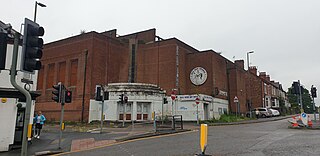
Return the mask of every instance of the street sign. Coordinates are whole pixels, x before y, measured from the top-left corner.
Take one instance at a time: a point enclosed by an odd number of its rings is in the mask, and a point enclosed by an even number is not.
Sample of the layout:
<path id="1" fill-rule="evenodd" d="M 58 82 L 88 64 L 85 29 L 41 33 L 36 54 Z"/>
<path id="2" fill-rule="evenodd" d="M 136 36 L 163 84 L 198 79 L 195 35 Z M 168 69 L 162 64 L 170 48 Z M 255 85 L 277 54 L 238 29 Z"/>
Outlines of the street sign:
<path id="1" fill-rule="evenodd" d="M 303 124 L 306 125 L 307 125 L 308 121 L 307 114 L 303 112 L 302 114 L 301 112 L 301 119 Z"/>
<path id="2" fill-rule="evenodd" d="M 198 105 L 200 103 L 200 99 L 197 97 L 195 100 L 196 104 Z"/>
<path id="3" fill-rule="evenodd" d="M 175 91 L 173 90 L 172 89 L 171 95 L 171 99 L 174 100 L 176 99 Z"/>
<path id="4" fill-rule="evenodd" d="M 234 103 L 238 103 L 239 101 L 236 95 L 234 98 Z"/>

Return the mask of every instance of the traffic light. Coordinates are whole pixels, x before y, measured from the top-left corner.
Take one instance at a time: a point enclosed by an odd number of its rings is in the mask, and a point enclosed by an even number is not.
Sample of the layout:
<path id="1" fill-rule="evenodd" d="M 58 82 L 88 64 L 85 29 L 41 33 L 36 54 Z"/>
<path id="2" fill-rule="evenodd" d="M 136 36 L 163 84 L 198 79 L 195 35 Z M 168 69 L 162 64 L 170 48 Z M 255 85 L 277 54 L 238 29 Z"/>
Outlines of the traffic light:
<path id="1" fill-rule="evenodd" d="M 124 96 L 124 103 L 128 103 L 128 97 L 126 96 Z"/>
<path id="2" fill-rule="evenodd" d="M 64 99 L 65 101 L 63 102 L 67 103 L 71 103 L 72 101 L 72 91 L 66 90 L 65 91 L 65 95 Z"/>
<path id="3" fill-rule="evenodd" d="M 292 94 L 300 94 L 299 89 L 299 83 L 297 82 L 293 82 L 292 87 L 292 91 L 291 89 Z"/>
<path id="4" fill-rule="evenodd" d="M 61 94 L 62 96 L 62 90 L 63 88 L 61 83 L 59 82 L 58 84 L 54 85 L 53 86 L 54 91 L 52 91 L 53 96 L 52 99 L 53 100 L 58 103 L 60 103 L 62 98 Z"/>
<path id="5" fill-rule="evenodd" d="M 104 92 L 104 100 L 109 100 L 109 92 Z"/>
<path id="6" fill-rule="evenodd" d="M 124 95 L 122 93 L 120 96 L 119 94 L 119 99 L 121 104 L 125 103 L 124 102 Z"/>
<path id="7" fill-rule="evenodd" d="M 21 66 L 21 70 L 25 72 L 34 73 L 34 70 L 38 70 L 41 69 L 41 64 L 40 60 L 42 56 L 43 40 L 44 39 L 38 37 L 44 35 L 44 28 L 39 26 L 38 24 L 26 18 L 25 17 L 24 29 L 23 44 L 22 49 Z"/>
<path id="8" fill-rule="evenodd" d="M 316 87 L 312 87 L 311 90 L 312 97 L 315 98 L 317 97 L 317 91 Z"/>
<path id="9" fill-rule="evenodd" d="M 96 89 L 95 98 L 96 101 L 102 101 L 102 97 L 103 98 L 101 94 L 102 88 L 100 85 L 96 85 Z"/>
<path id="10" fill-rule="evenodd" d="M 7 33 L 3 32 L 0 32 L 0 70 L 6 69 L 5 68 L 6 59 L 7 47 Z"/>
<path id="11" fill-rule="evenodd" d="M 168 103 L 167 98 L 165 96 L 163 99 L 163 103 L 166 104 Z"/>

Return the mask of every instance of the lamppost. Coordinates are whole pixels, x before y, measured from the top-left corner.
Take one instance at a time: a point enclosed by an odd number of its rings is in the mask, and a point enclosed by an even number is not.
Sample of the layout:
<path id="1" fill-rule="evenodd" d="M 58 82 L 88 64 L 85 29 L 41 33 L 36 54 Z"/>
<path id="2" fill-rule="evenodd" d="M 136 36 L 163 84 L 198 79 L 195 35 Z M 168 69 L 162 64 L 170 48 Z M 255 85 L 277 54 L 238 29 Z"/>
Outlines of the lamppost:
<path id="1" fill-rule="evenodd" d="M 250 70 L 249 72 L 250 67 L 249 54 L 254 53 L 254 51 L 249 51 L 251 52 L 247 52 L 247 65 L 248 69 L 247 67 L 248 75 L 249 77 Z M 251 118 L 252 118 L 251 107 L 252 103 L 251 105 L 251 87 L 249 90 L 250 94 L 248 106 L 249 106 L 248 109 L 249 107 L 250 117 Z"/>
<path id="2" fill-rule="evenodd" d="M 34 18 L 34 22 L 36 22 L 37 6 L 39 5 L 41 7 L 46 7 L 46 5 L 42 3 L 36 1 L 35 3 L 35 7 Z"/>

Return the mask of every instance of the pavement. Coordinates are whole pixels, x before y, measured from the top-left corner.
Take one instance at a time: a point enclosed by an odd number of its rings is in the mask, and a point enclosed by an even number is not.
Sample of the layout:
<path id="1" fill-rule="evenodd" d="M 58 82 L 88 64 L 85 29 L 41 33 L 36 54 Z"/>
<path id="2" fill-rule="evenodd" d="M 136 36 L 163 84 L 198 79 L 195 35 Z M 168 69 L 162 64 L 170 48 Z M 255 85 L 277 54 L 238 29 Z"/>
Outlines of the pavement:
<path id="1" fill-rule="evenodd" d="M 170 134 L 193 130 L 197 130 L 201 127 L 194 122 L 184 122 L 184 129 L 175 131 L 169 130 L 154 132 L 153 124 L 147 123 L 137 123 L 133 126 L 129 125 L 121 126 L 110 124 L 105 124 L 101 134 L 100 131 L 99 124 L 73 125 L 67 126 L 63 133 L 61 143 L 59 149 L 59 125 L 45 125 L 41 134 L 40 139 L 33 138 L 31 142 L 28 145 L 28 155 L 47 155 L 73 151 L 79 151 L 88 149 L 101 147 L 119 142 L 141 138 L 149 137 L 153 136 Z M 264 122 L 280 120 L 291 118 L 291 116 L 286 116 L 282 117 L 277 117 L 267 118 L 252 120 L 247 120 L 238 122 L 228 123 L 210 123 L 209 126 L 220 126 L 229 125 L 246 124 Z M 14 148 L 8 152 L 1 152 L 0 156 L 9 156 L 18 155 L 22 152 L 20 148 Z"/>

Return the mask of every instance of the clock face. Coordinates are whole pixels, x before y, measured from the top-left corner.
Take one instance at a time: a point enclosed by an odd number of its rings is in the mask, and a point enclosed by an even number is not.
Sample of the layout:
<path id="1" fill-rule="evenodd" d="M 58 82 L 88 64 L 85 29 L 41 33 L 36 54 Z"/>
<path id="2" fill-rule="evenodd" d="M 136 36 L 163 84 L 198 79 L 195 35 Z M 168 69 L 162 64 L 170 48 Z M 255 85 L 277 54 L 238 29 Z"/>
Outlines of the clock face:
<path id="1" fill-rule="evenodd" d="M 206 81 L 207 77 L 207 73 L 205 69 L 201 67 L 197 67 L 193 69 L 190 74 L 190 78 L 191 82 L 195 85 L 201 85 Z"/>

